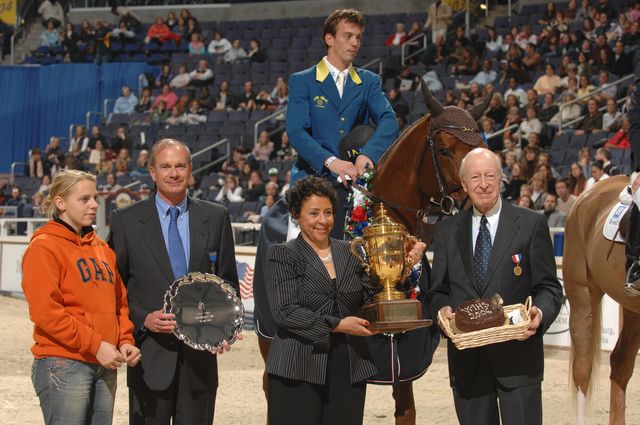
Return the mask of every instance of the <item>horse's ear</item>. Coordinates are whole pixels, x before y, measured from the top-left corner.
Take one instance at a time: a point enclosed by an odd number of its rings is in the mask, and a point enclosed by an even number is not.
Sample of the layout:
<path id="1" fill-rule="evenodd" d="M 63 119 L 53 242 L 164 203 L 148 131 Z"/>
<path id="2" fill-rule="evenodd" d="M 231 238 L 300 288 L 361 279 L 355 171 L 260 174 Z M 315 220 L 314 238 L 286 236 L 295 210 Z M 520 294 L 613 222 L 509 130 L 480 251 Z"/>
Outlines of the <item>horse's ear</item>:
<path id="1" fill-rule="evenodd" d="M 433 117 L 435 117 L 439 115 L 443 112 L 443 108 L 439 101 L 433 97 L 424 79 L 421 79 L 421 90 L 423 95 L 424 101 L 430 112 Z"/>
<path id="2" fill-rule="evenodd" d="M 483 100 L 479 103 L 475 105 L 468 110 L 475 121 L 479 120 L 482 116 L 489 105 L 492 98 L 495 92 L 495 89 L 492 89 Z"/>

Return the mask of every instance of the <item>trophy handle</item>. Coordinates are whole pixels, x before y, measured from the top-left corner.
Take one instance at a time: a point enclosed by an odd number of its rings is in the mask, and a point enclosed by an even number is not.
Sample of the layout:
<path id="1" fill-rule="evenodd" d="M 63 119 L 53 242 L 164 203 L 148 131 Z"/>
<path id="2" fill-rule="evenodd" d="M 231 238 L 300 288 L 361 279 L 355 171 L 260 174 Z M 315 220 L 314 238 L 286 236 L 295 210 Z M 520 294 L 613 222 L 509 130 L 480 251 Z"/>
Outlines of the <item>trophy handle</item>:
<path id="1" fill-rule="evenodd" d="M 360 246 L 366 253 L 365 244 L 365 240 L 361 237 L 357 237 L 349 243 L 349 248 L 352 254 L 358 259 L 362 266 L 365 270 L 368 275 L 369 273 L 369 265 L 358 249 Z"/>
<path id="2" fill-rule="evenodd" d="M 407 278 L 411 275 L 412 267 L 413 269 L 413 265 L 405 256 L 405 264 L 403 274 L 401 280 L 403 282 L 405 282 Z M 406 253 L 408 247 L 412 242 L 414 243 L 418 242 L 418 239 L 414 236 L 410 235 L 409 233 L 405 234 L 405 251 Z"/>

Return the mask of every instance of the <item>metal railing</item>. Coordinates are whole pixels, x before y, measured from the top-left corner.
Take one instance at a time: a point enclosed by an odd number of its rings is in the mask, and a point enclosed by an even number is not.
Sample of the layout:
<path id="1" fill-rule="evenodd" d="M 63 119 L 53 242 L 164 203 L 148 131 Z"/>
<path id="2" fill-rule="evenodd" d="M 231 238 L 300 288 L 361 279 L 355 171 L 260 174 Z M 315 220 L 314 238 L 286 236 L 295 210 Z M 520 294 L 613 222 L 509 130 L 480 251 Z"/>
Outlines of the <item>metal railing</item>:
<path id="1" fill-rule="evenodd" d="M 257 144 L 259 132 L 259 126 L 266 122 L 267 122 L 273 119 L 282 114 L 286 116 L 287 110 L 287 106 L 284 107 L 275 111 L 271 114 L 255 122 L 254 127 L 254 140 L 253 147 Z"/>
<path id="2" fill-rule="evenodd" d="M 214 160 L 208 164 L 197 169 L 192 172 L 193 176 L 229 159 L 231 156 L 230 143 L 228 139 L 224 138 L 201 150 L 196 152 L 192 155 L 192 159 L 197 157 L 219 146 L 224 145 L 225 147 L 226 154 Z"/>
<path id="3" fill-rule="evenodd" d="M 144 82 L 146 79 L 145 75 L 144 74 L 140 74 L 138 77 L 138 97 L 139 99 L 142 95 L 142 94 L 144 87 Z"/>
<path id="4" fill-rule="evenodd" d="M 417 34 L 410 39 L 406 41 L 401 46 L 401 63 L 403 67 L 406 63 L 406 60 L 418 55 L 425 50 L 428 42 L 427 39 L 427 32 L 422 32 L 424 33 Z M 414 42 L 418 41 L 421 37 L 423 40 L 423 47 L 412 53 L 408 55 L 406 53 L 406 47 L 415 47 L 416 45 Z"/>
<path id="5" fill-rule="evenodd" d="M 24 167 L 26 171 L 27 162 L 13 162 L 11 163 L 10 174 L 10 183 L 14 184 L 13 183 L 15 182 L 15 178 L 16 172 L 15 172 L 17 167 L 20 166 Z"/>
<path id="6" fill-rule="evenodd" d="M 91 116 L 95 115 L 100 116 L 102 116 L 102 112 L 98 111 L 88 111 L 86 114 L 86 127 L 87 131 L 89 131 L 91 127 Z"/>
<path id="7" fill-rule="evenodd" d="M 367 69 L 371 69 L 374 65 L 378 64 L 378 70 L 377 74 L 381 76 L 383 75 L 383 62 L 382 58 L 378 57 L 366 63 L 359 68 Z"/>
<path id="8" fill-rule="evenodd" d="M 587 115 L 583 116 L 581 116 L 574 119 L 564 124 L 565 127 L 569 127 L 581 121 L 586 118 Z M 616 101 L 616 104 L 620 104 L 625 102 L 629 99 L 629 95 L 625 97 L 620 99 Z M 600 112 L 606 111 L 607 108 L 606 105 L 601 107 L 597 111 Z"/>
<path id="9" fill-rule="evenodd" d="M 16 39 L 23 34 L 26 30 L 26 26 L 21 26 L 12 34 L 10 42 L 11 43 L 10 64 L 13 66 L 15 63 L 15 49 Z"/>
<path id="10" fill-rule="evenodd" d="M 563 121 L 562 110 L 567 107 L 576 103 L 578 103 L 584 100 L 592 97 L 604 91 L 609 89 L 614 86 L 617 86 L 624 82 L 629 80 L 635 78 L 635 74 L 630 74 L 626 76 L 619 79 L 612 83 L 607 84 L 585 95 L 568 102 L 564 103 L 559 106 L 560 120 L 559 126 L 559 130 L 562 130 L 564 125 L 565 125 Z M 571 123 L 575 123 L 574 119 Z M 583 117 L 580 117 L 581 120 Z"/>
<path id="11" fill-rule="evenodd" d="M 115 104 L 116 99 L 105 98 L 103 102 L 103 116 L 105 120 L 107 119 L 108 115 L 108 106 L 110 102 L 113 102 Z"/>
<path id="12" fill-rule="evenodd" d="M 486 136 L 487 141 L 488 140 L 503 134 L 508 131 L 519 128 L 519 126 L 518 124 L 514 124 L 512 125 L 504 128 L 500 130 L 490 134 L 489 136 Z"/>

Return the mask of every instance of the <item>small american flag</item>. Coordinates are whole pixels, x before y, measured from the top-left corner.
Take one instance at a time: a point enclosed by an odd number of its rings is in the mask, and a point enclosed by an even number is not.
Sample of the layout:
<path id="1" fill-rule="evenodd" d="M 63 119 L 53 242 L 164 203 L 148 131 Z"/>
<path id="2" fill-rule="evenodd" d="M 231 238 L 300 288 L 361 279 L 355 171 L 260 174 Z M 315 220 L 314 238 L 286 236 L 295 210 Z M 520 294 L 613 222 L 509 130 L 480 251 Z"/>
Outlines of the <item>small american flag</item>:
<path id="1" fill-rule="evenodd" d="M 238 275 L 240 287 L 240 292 L 242 300 L 249 299 L 253 299 L 253 287 L 254 269 L 247 263 L 236 261 Z"/>

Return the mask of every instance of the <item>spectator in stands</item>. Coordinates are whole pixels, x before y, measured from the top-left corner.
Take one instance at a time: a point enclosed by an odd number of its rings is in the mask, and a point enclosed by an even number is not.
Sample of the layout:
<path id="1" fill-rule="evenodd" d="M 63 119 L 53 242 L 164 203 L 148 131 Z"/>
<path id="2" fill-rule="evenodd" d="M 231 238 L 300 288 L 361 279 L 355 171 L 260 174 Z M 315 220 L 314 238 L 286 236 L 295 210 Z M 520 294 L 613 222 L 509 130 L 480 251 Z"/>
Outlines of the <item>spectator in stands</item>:
<path id="1" fill-rule="evenodd" d="M 587 103 L 587 113 L 584 117 L 580 122 L 576 128 L 575 135 L 581 135 L 595 133 L 602 131 L 602 113 L 599 112 L 599 108 L 597 100 L 593 98 L 590 98 Z"/>
<path id="2" fill-rule="evenodd" d="M 191 36 L 190 41 L 188 45 L 189 54 L 190 56 L 195 55 L 200 55 L 205 54 L 206 50 L 205 46 L 201 39 L 200 33 L 193 33 Z"/>
<path id="3" fill-rule="evenodd" d="M 399 90 L 395 88 L 388 91 L 387 98 L 397 116 L 399 116 L 406 121 L 409 113 L 409 107 L 407 103 L 401 95 Z"/>
<path id="4" fill-rule="evenodd" d="M 539 110 L 538 115 L 539 120 L 544 123 L 548 122 L 554 115 L 558 113 L 559 109 L 558 105 L 555 103 L 553 94 L 550 93 L 544 96 L 544 102 Z"/>
<path id="5" fill-rule="evenodd" d="M 476 51 L 472 47 L 468 46 L 462 49 L 462 55 L 458 61 L 451 67 L 451 73 L 454 75 L 472 75 L 478 73 L 478 64 L 479 60 Z"/>
<path id="6" fill-rule="evenodd" d="M 227 80 L 223 80 L 220 84 L 218 93 L 213 100 L 214 106 L 213 111 L 225 111 L 230 110 L 234 108 L 234 100 L 232 95 L 229 90 L 229 84 Z"/>
<path id="7" fill-rule="evenodd" d="M 609 178 L 610 176 L 606 173 L 605 173 L 603 164 L 601 160 L 596 160 L 591 166 L 591 177 L 587 180 L 586 184 L 585 189 L 588 189 L 598 182 Z"/>
<path id="8" fill-rule="evenodd" d="M 286 131 L 283 131 L 281 135 L 280 144 L 276 150 L 275 148 L 272 155 L 272 159 L 283 162 L 287 161 L 291 161 L 296 160 L 297 154 L 294 148 L 290 145 L 288 136 Z"/>
<path id="9" fill-rule="evenodd" d="M 232 156 L 231 161 L 223 161 L 221 168 L 221 172 L 227 174 L 232 174 L 236 175 L 240 174 L 240 170 L 242 170 L 244 165 L 247 161 L 247 157 L 249 153 L 248 149 L 245 146 L 241 145 L 234 149 Z"/>
<path id="10" fill-rule="evenodd" d="M 95 50 L 95 44 L 94 31 L 90 23 L 87 19 L 84 19 L 81 24 L 80 32 L 78 36 L 79 41 L 78 43 L 79 47 L 85 47 L 85 53 L 90 54 Z"/>
<path id="11" fill-rule="evenodd" d="M 555 3 L 551 1 L 548 1 L 546 5 L 545 11 L 542 16 L 538 21 L 538 24 L 545 26 L 551 24 L 555 18 L 556 14 L 556 10 Z"/>
<path id="12" fill-rule="evenodd" d="M 206 60 L 202 59 L 198 62 L 198 67 L 193 71 L 189 74 L 191 79 L 190 85 L 199 87 L 208 85 L 212 84 L 214 79 L 214 75 L 213 71 L 209 68 Z"/>
<path id="13" fill-rule="evenodd" d="M 262 63 L 266 61 L 267 57 L 266 51 L 261 47 L 261 42 L 257 39 L 253 38 L 250 42 L 250 49 L 247 55 L 250 60 L 254 62 Z"/>
<path id="14" fill-rule="evenodd" d="M 555 194 L 555 185 L 556 179 L 553 174 L 551 166 L 546 162 L 540 162 L 540 158 L 544 156 L 549 154 L 545 152 L 541 152 L 538 158 L 538 164 L 537 168 L 536 173 L 541 173 L 545 177 L 546 187 L 545 189 L 547 193 Z"/>
<path id="15" fill-rule="evenodd" d="M 497 73 L 492 68 L 492 62 L 488 59 L 484 59 L 482 66 L 482 70 L 476 74 L 474 78 L 469 83 L 476 83 L 484 86 L 495 81 L 497 77 Z"/>
<path id="16" fill-rule="evenodd" d="M 189 180 L 187 188 L 187 196 L 197 199 L 202 199 L 203 192 L 200 188 L 200 181 L 193 175 L 189 176 Z"/>
<path id="17" fill-rule="evenodd" d="M 510 170 L 510 174 L 508 178 L 508 182 L 504 185 L 504 189 L 502 193 L 502 197 L 507 200 L 513 201 L 519 198 L 520 190 L 521 186 L 526 183 L 526 180 L 522 174 L 522 170 L 520 164 L 516 162 L 512 165 Z"/>
<path id="18" fill-rule="evenodd" d="M 537 52 L 535 43 L 529 43 L 526 45 L 525 54 L 522 59 L 522 63 L 524 68 L 531 71 L 535 71 L 539 69 L 542 62 L 542 55 Z"/>
<path id="19" fill-rule="evenodd" d="M 156 101 L 150 112 L 148 119 L 151 124 L 155 124 L 163 122 L 168 118 L 170 114 L 169 110 L 167 106 L 167 101 L 163 99 L 156 99 Z"/>
<path id="20" fill-rule="evenodd" d="M 576 15 L 574 19 L 576 21 L 580 21 L 585 19 L 591 17 L 593 9 L 590 3 L 590 0 L 581 0 L 581 5 L 579 9 L 577 10 Z"/>
<path id="21" fill-rule="evenodd" d="M 517 141 L 519 139 L 519 127 L 522 121 L 518 107 L 510 107 L 507 112 L 507 116 L 503 124 L 503 128 L 507 128 L 511 126 L 516 125 L 514 129 L 504 132 L 505 136 L 513 134 Z"/>
<path id="22" fill-rule="evenodd" d="M 537 167 L 537 159 L 540 152 L 539 148 L 531 146 L 525 146 L 523 149 L 523 155 L 520 163 L 522 170 L 522 176 L 528 180 L 532 178 L 536 171 Z"/>
<path id="23" fill-rule="evenodd" d="M 29 151 L 28 168 L 28 173 L 29 177 L 34 178 L 41 178 L 48 174 L 48 167 L 45 160 L 42 157 L 42 151 L 38 148 L 34 148 Z"/>
<path id="24" fill-rule="evenodd" d="M 213 110 L 215 105 L 215 99 L 211 95 L 209 89 L 205 86 L 200 87 L 198 98 L 199 103 L 202 108 L 208 111 Z"/>
<path id="25" fill-rule="evenodd" d="M 538 39 L 537 35 L 533 32 L 531 24 L 527 23 L 523 27 L 522 32 L 518 33 L 515 39 L 516 43 L 520 46 L 521 49 L 526 49 L 527 44 L 530 43 L 537 44 Z"/>
<path id="26" fill-rule="evenodd" d="M 249 180 L 247 184 L 247 190 L 245 193 L 245 199 L 248 201 L 258 201 L 260 197 L 265 193 L 265 185 L 260 176 L 259 172 L 254 169 L 251 173 Z"/>
<path id="27" fill-rule="evenodd" d="M 625 31 L 621 39 L 621 40 L 625 46 L 629 46 L 630 50 L 635 51 L 640 43 L 640 21 L 637 20 L 631 23 L 629 31 Z"/>
<path id="28" fill-rule="evenodd" d="M 88 157 L 88 162 L 89 166 L 95 166 L 100 164 L 105 153 L 108 160 L 113 158 L 112 152 L 107 152 L 106 146 L 101 140 L 97 140 L 93 147 L 90 151 Z"/>
<path id="29" fill-rule="evenodd" d="M 129 150 L 123 147 L 119 152 L 114 162 L 113 166 L 113 170 L 117 177 L 118 176 L 129 175 L 131 168 L 131 158 L 129 154 Z"/>
<path id="30" fill-rule="evenodd" d="M 552 117 L 548 124 L 557 126 L 561 123 L 567 123 L 581 116 L 581 110 L 580 106 L 576 103 L 567 104 L 575 100 L 577 96 L 569 91 L 562 96 L 562 100 L 565 105 L 561 107 L 558 113 Z"/>
<path id="31" fill-rule="evenodd" d="M 232 43 L 230 49 L 225 53 L 223 58 L 225 62 L 230 63 L 235 63 L 244 61 L 247 57 L 247 53 L 245 49 L 241 45 L 240 39 L 235 39 Z"/>
<path id="32" fill-rule="evenodd" d="M 189 109 L 185 113 L 182 118 L 182 122 L 188 125 L 195 125 L 207 122 L 207 113 L 205 109 L 201 107 L 199 101 L 196 99 L 192 99 L 189 104 Z"/>
<path id="33" fill-rule="evenodd" d="M 599 94 L 599 98 L 606 100 L 610 98 L 616 99 L 617 93 L 617 86 L 609 83 L 609 79 L 610 77 L 609 72 L 605 70 L 601 70 L 599 73 L 599 88 L 604 88 Z"/>
<path id="34" fill-rule="evenodd" d="M 252 154 L 255 159 L 259 161 L 268 161 L 274 149 L 274 144 L 269 138 L 269 133 L 266 131 L 261 131 L 259 135 L 258 140 L 252 151 Z"/>
<path id="35" fill-rule="evenodd" d="M 495 92 L 491 100 L 488 108 L 485 112 L 485 116 L 493 120 L 494 122 L 503 123 L 506 118 L 506 113 L 507 111 L 504 105 L 503 98 L 499 93 Z"/>
<path id="36" fill-rule="evenodd" d="M 191 75 L 187 71 L 187 66 L 185 63 L 181 63 L 178 68 L 178 74 L 167 83 L 173 88 L 181 88 L 185 87 L 189 85 L 191 81 Z"/>
<path id="37" fill-rule="evenodd" d="M 571 164 L 570 169 L 569 180 L 571 193 L 577 197 L 585 190 L 587 180 L 583 171 L 581 164 L 577 162 Z"/>
<path id="38" fill-rule="evenodd" d="M 541 95 L 545 95 L 548 93 L 554 94 L 561 86 L 561 81 L 560 77 L 555 74 L 555 69 L 553 65 L 549 63 L 545 68 L 545 74 L 538 78 L 533 88 Z"/>
<path id="39" fill-rule="evenodd" d="M 110 61 L 110 31 L 105 22 L 98 18 L 94 23 L 95 56 L 95 63 L 99 65 L 104 62 Z"/>
<path id="40" fill-rule="evenodd" d="M 515 95 L 518 101 L 518 107 L 523 106 L 527 103 L 528 99 L 527 98 L 527 92 L 519 86 L 518 81 L 514 77 L 508 78 L 508 88 L 504 94 L 504 99 L 508 99 L 509 95 Z"/>
<path id="41" fill-rule="evenodd" d="M 279 86 L 278 92 L 276 96 L 269 96 L 272 100 L 273 104 L 276 108 L 274 109 L 282 109 L 288 105 L 289 99 L 289 88 L 286 83 Z"/>
<path id="42" fill-rule="evenodd" d="M 620 76 L 625 76 L 633 72 L 633 62 L 631 56 L 624 52 L 624 43 L 621 41 L 617 41 L 615 44 L 613 61 L 610 68 L 611 73 Z"/>
<path id="43" fill-rule="evenodd" d="M 523 152 L 518 145 L 514 139 L 509 135 L 505 134 L 503 138 L 503 142 L 504 148 L 501 152 L 503 156 L 507 155 L 510 152 L 514 153 L 517 157 L 518 161 L 521 161 L 523 156 Z"/>
<path id="44" fill-rule="evenodd" d="M 256 95 L 253 89 L 253 83 L 250 81 L 246 81 L 243 85 L 243 92 L 235 96 L 233 108 L 239 110 L 251 110 L 255 109 L 256 105 Z"/>
<path id="45" fill-rule="evenodd" d="M 535 106 L 528 106 L 526 112 L 526 118 L 520 124 L 520 134 L 521 140 L 528 141 L 529 137 L 529 134 L 533 133 L 540 134 L 542 131 L 542 124 L 537 117 L 537 112 Z M 526 143 L 522 143 L 523 145 Z"/>
<path id="46" fill-rule="evenodd" d="M 602 49 L 598 51 L 598 57 L 596 61 L 596 67 L 601 70 L 610 71 L 613 61 L 612 57 L 606 49 Z"/>
<path id="47" fill-rule="evenodd" d="M 493 26 L 487 25 L 487 34 L 485 46 L 486 49 L 491 52 L 497 52 L 501 50 L 503 44 L 503 40 L 502 36 L 498 34 L 496 28 Z"/>
<path id="48" fill-rule="evenodd" d="M 587 83 L 593 72 L 593 68 L 586 53 L 582 50 L 578 55 L 577 72 L 581 79 L 583 76 L 587 78 Z"/>
<path id="49" fill-rule="evenodd" d="M 187 36 L 189 36 L 189 32 L 187 20 L 186 21 L 183 17 L 179 16 L 177 19 L 176 24 L 171 30 L 173 32 L 181 36 L 181 39 L 191 39 Z"/>
<path id="50" fill-rule="evenodd" d="M 198 22 L 195 17 L 193 17 L 191 13 L 188 9 L 184 8 L 180 11 L 179 17 L 183 18 L 185 21 L 186 22 L 190 19 L 191 19 L 199 26 Z"/>
<path id="51" fill-rule="evenodd" d="M 111 31 L 111 37 L 118 39 L 123 42 L 129 41 L 135 39 L 135 32 L 131 29 L 127 28 L 126 21 L 120 21 L 117 28 Z"/>
<path id="52" fill-rule="evenodd" d="M 274 111 L 275 109 L 272 98 L 268 92 L 263 90 L 257 94 L 255 99 L 256 109 Z"/>
<path id="53" fill-rule="evenodd" d="M 177 104 L 178 98 L 176 94 L 172 90 L 170 84 L 164 84 L 162 88 L 162 93 L 156 97 L 152 105 L 152 108 L 156 108 L 159 106 L 160 102 L 164 102 L 167 110 L 171 109 Z"/>
<path id="54" fill-rule="evenodd" d="M 128 114 L 133 112 L 138 102 L 138 99 L 128 86 L 123 86 L 121 92 L 121 96 L 116 99 L 113 110 L 113 113 L 122 114 Z"/>
<path id="55" fill-rule="evenodd" d="M 231 44 L 219 31 L 215 31 L 213 39 L 210 43 L 207 50 L 209 54 L 223 55 L 228 52 L 232 48 Z"/>
<path id="56" fill-rule="evenodd" d="M 540 137 L 539 133 L 535 132 L 531 132 L 528 136 L 526 146 L 529 146 L 537 148 L 541 150 L 543 150 L 540 144 Z"/>
<path id="57" fill-rule="evenodd" d="M 152 109 L 153 105 L 153 100 L 151 94 L 151 88 L 145 87 L 143 90 L 142 95 L 139 99 L 137 104 L 134 109 L 139 113 L 148 111 Z"/>
<path id="58" fill-rule="evenodd" d="M 238 179 L 240 186 L 244 189 L 242 190 L 246 191 L 248 187 L 249 180 L 251 176 L 252 168 L 250 163 L 242 161 L 241 168 L 238 175 Z"/>
<path id="59" fill-rule="evenodd" d="M 626 149 L 630 148 L 629 134 L 630 122 L 627 116 L 625 114 L 621 119 L 621 124 L 620 129 L 604 144 L 605 148 Z"/>
<path id="60" fill-rule="evenodd" d="M 602 147 L 597 149 L 594 157 L 597 162 L 601 162 L 603 166 L 603 170 L 607 175 L 612 176 L 619 175 L 620 171 L 616 165 L 611 162 L 612 155 L 610 150 Z"/>
<path id="61" fill-rule="evenodd" d="M 535 172 L 530 181 L 529 182 L 532 188 L 532 193 L 531 198 L 533 202 L 533 210 L 540 210 L 544 208 L 545 197 L 547 193 L 546 191 L 547 187 L 546 177 L 541 172 Z"/>
<path id="62" fill-rule="evenodd" d="M 259 201 L 261 205 L 265 205 L 265 200 L 267 196 L 273 196 L 276 201 L 280 199 L 279 189 L 278 184 L 276 181 L 270 180 L 266 182 L 265 187 L 264 194 L 259 197 Z"/>
<path id="63" fill-rule="evenodd" d="M 452 20 L 452 7 L 444 1 L 437 0 L 432 4 L 431 4 L 427 12 L 427 19 L 424 26 L 425 31 L 431 31 L 431 41 L 435 40 L 438 35 L 446 37 L 448 28 Z"/>
<path id="64" fill-rule="evenodd" d="M 144 149 L 139 152 L 135 163 L 130 172 L 130 176 L 135 177 L 141 177 L 149 175 L 148 167 L 149 155 L 149 150 Z"/>
<path id="65" fill-rule="evenodd" d="M 58 28 L 63 24 L 65 20 L 65 16 L 63 8 L 60 2 L 56 0 L 45 0 L 39 5 L 37 13 L 42 17 L 42 25 L 48 29 L 49 23 L 53 24 L 54 28 Z"/>
<path id="66" fill-rule="evenodd" d="M 31 204 L 26 204 L 24 207 L 24 217 L 38 218 L 42 218 L 46 216 L 44 209 L 44 202 L 45 194 L 39 191 L 34 193 L 32 197 Z"/>
<path id="67" fill-rule="evenodd" d="M 163 21 L 162 17 L 158 16 L 155 20 L 155 24 L 151 25 L 144 40 L 146 44 L 152 43 L 161 44 L 165 43 L 167 41 L 172 40 L 179 44 L 181 38 L 180 36 L 172 32 L 167 25 Z"/>
<path id="68" fill-rule="evenodd" d="M 89 138 L 87 135 L 87 131 L 85 127 L 81 125 L 75 126 L 75 134 L 72 138 L 70 142 L 69 151 L 71 151 L 74 143 L 78 144 L 79 150 L 83 152 L 88 150 L 89 146 Z"/>
<path id="69" fill-rule="evenodd" d="M 170 10 L 167 14 L 167 17 L 165 22 L 171 31 L 173 31 L 176 26 L 178 22 L 178 20 L 174 12 Z"/>
<path id="70" fill-rule="evenodd" d="M 165 120 L 167 124 L 171 125 L 175 125 L 182 124 L 183 122 L 183 113 L 180 107 L 176 105 L 172 109 L 171 107 L 171 111 L 169 115 Z"/>
<path id="71" fill-rule="evenodd" d="M 508 152 L 504 155 L 500 154 L 503 159 L 503 168 L 502 166 L 503 179 L 508 179 L 503 183 L 506 185 L 508 182 L 508 180 L 511 177 L 511 171 L 514 164 L 518 162 L 516 154 L 513 152 Z"/>
<path id="72" fill-rule="evenodd" d="M 215 202 L 221 203 L 226 205 L 230 202 L 244 202 L 243 194 L 243 190 L 238 182 L 238 178 L 234 175 L 226 175 L 224 180 L 224 184 L 217 194 L 215 198 Z"/>
<path id="73" fill-rule="evenodd" d="M 186 40 L 190 40 L 194 33 L 195 34 L 201 34 L 201 29 L 199 25 L 199 24 L 196 19 L 192 17 L 187 20 L 187 26 L 185 32 L 184 30 Z"/>
<path id="74" fill-rule="evenodd" d="M 543 208 L 542 212 L 547 218 L 547 223 L 550 228 L 564 227 L 566 219 L 566 215 L 557 209 L 558 203 L 558 197 L 554 194 L 550 193 L 545 196 Z"/>
<path id="75" fill-rule="evenodd" d="M 618 127 L 622 114 L 617 107 L 617 102 L 613 99 L 608 99 L 606 105 L 607 110 L 603 115 L 602 123 L 602 127 L 603 131 L 608 132 Z"/>
<path id="76" fill-rule="evenodd" d="M 86 154 L 81 150 L 81 145 L 77 142 L 72 142 L 70 151 L 66 153 L 63 163 L 64 163 L 63 168 L 68 170 L 71 169 L 84 170 L 84 163 L 87 158 Z"/>
<path id="77" fill-rule="evenodd" d="M 444 36 L 438 35 L 433 43 L 428 43 L 424 51 L 420 57 L 420 62 L 428 67 L 440 64 L 444 64 L 447 59 L 451 53 L 451 50 L 449 45 L 445 43 L 445 39 Z"/>
<path id="78" fill-rule="evenodd" d="M 516 205 L 523 208 L 529 209 L 533 209 L 533 202 L 529 196 L 525 195 L 521 195 L 515 202 Z"/>
<path id="79" fill-rule="evenodd" d="M 68 31 L 61 31 L 59 37 L 59 45 L 64 48 L 64 57 L 63 59 L 64 63 L 78 62 L 82 59 L 82 54 L 79 49 L 77 44 L 78 40 L 77 35 L 73 34 L 70 37 Z"/>
<path id="80" fill-rule="evenodd" d="M 614 19 L 617 15 L 617 13 L 615 9 L 609 0 L 597 0 L 597 4 L 594 7 L 595 11 L 601 13 L 605 13 L 608 19 L 610 20 Z"/>
<path id="81" fill-rule="evenodd" d="M 93 126 L 91 129 L 91 136 L 89 139 L 88 147 L 89 149 L 93 149 L 94 148 L 97 141 L 100 140 L 107 149 L 109 146 L 107 139 L 103 134 L 101 128 L 98 126 Z"/>
<path id="82" fill-rule="evenodd" d="M 540 107 L 539 103 L 538 102 L 538 94 L 535 89 L 531 89 L 527 90 L 527 102 L 522 109 L 523 109 L 522 114 L 526 116 L 526 112 L 529 107 L 533 107 L 536 111 L 536 113 L 537 113 Z"/>
<path id="83" fill-rule="evenodd" d="M 162 88 L 163 85 L 171 82 L 174 77 L 171 71 L 171 65 L 167 63 L 162 65 L 160 74 L 156 78 L 154 83 L 156 88 Z"/>
<path id="84" fill-rule="evenodd" d="M 385 40 L 384 45 L 387 46 L 399 46 L 405 43 L 408 37 L 404 23 L 396 23 L 396 30 L 394 34 L 392 34 Z"/>
<path id="85" fill-rule="evenodd" d="M 566 215 L 568 215 L 571 209 L 577 198 L 575 195 L 570 192 L 571 188 L 570 186 L 570 182 L 568 178 L 561 178 L 556 181 L 555 185 L 555 189 L 557 196 L 557 210 Z"/>
<path id="86" fill-rule="evenodd" d="M 111 141 L 109 146 L 116 156 L 122 148 L 127 148 L 125 149 L 131 150 L 133 146 L 132 140 L 128 137 L 127 132 L 125 126 L 119 126 L 116 130 L 116 134 Z"/>
<path id="87" fill-rule="evenodd" d="M 38 192 L 45 195 L 49 193 L 51 183 L 51 179 L 49 175 L 45 174 L 46 175 L 43 175 L 41 179 L 41 183 L 38 189 Z"/>
<path id="88" fill-rule="evenodd" d="M 60 41 L 60 35 L 58 29 L 57 30 L 52 22 L 48 22 L 47 26 L 45 31 L 43 31 L 40 37 L 40 46 L 52 48 L 58 46 Z"/>

